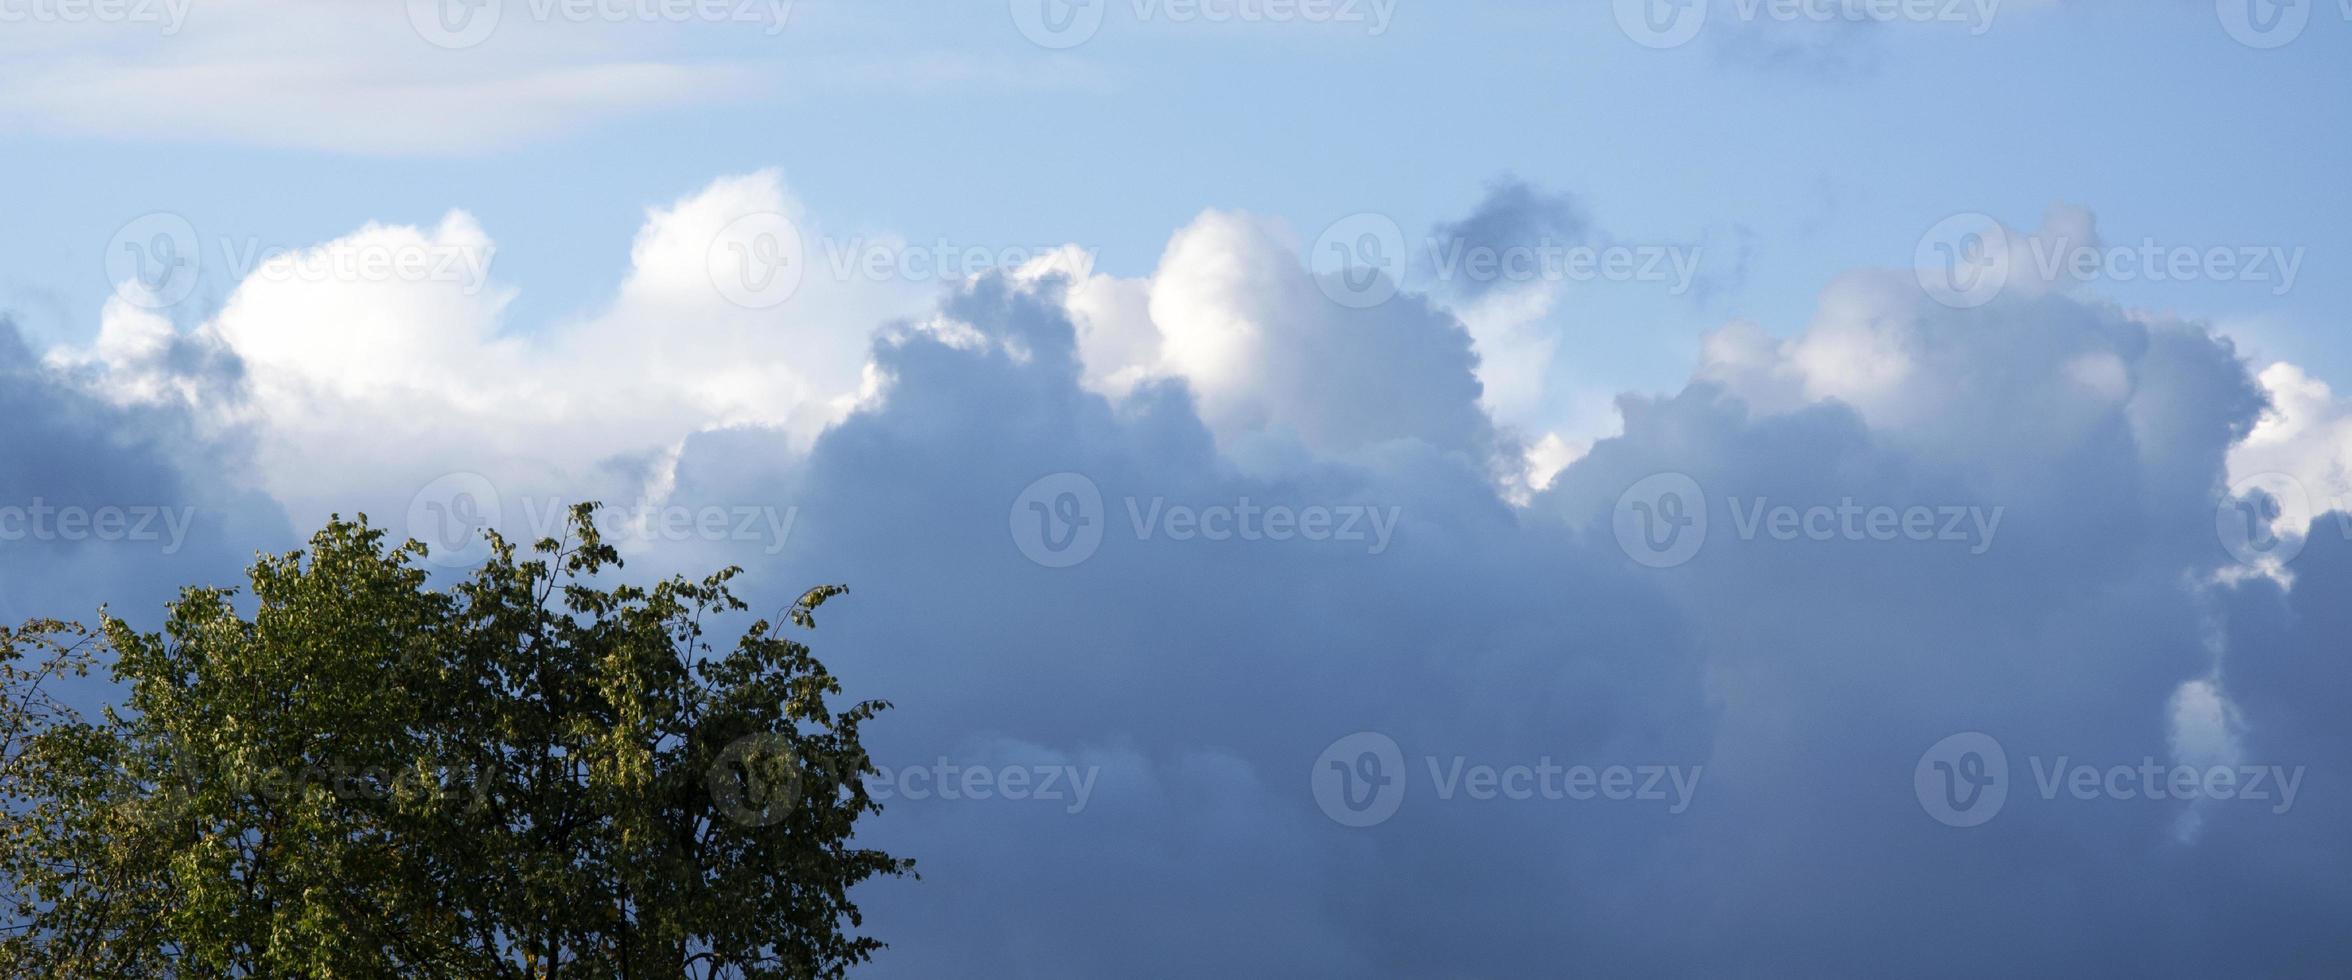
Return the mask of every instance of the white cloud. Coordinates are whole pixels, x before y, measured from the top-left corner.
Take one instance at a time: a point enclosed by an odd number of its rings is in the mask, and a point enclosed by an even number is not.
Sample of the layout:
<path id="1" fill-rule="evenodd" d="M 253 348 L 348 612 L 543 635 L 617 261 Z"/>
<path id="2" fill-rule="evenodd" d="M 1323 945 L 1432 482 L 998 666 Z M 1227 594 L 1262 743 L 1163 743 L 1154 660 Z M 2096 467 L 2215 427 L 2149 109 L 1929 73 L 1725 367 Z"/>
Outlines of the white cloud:
<path id="1" fill-rule="evenodd" d="M 12 23 L 0 47 L 0 122 L 32 129 L 115 138 L 217 141 L 362 153 L 460 153 L 507 146 L 568 132 L 615 115 L 758 94 L 770 82 L 740 63 L 685 58 L 638 39 L 660 36 L 646 25 L 565 24 L 536 22 L 518 0 L 481 47 L 452 50 L 436 45 L 409 21 L 408 3 L 327 4 L 273 0 L 162 1 L 130 8 L 155 10 L 156 21 Z M 162 15 L 174 6 L 188 8 L 177 21 Z"/>
<path id="2" fill-rule="evenodd" d="M 749 94 L 760 76 L 733 66 L 622 62 L 575 66 L 540 66 L 487 74 L 408 72 L 398 66 L 323 59 L 155 64 L 67 64 L 0 72 L 0 116 L 24 126 L 108 138 L 213 141 L 362 153 L 457 153 L 507 147 L 569 132 L 602 117 Z"/>
<path id="3" fill-rule="evenodd" d="M 803 446 L 869 390 L 865 353 L 876 328 L 926 310 L 938 285 L 803 269 L 797 289 L 771 307 L 742 306 L 717 285 L 713 260 L 737 219 L 786 214 L 806 242 L 822 232 L 785 191 L 777 172 L 720 179 L 667 208 L 651 210 L 632 247 L 629 272 L 606 309 L 529 336 L 507 330 L 503 312 L 517 290 L 496 276 L 495 241 L 470 215 L 454 211 L 433 228 L 379 225 L 257 264 L 196 336 L 243 362 L 243 387 L 214 395 L 204 407 L 251 421 L 257 433 L 261 483 L 306 523 L 363 502 L 373 513 L 402 512 L 408 494 L 450 471 L 479 471 L 510 492 L 633 499 L 661 482 L 659 459 L 692 433 L 732 425 L 763 425 L 789 432 Z M 106 364 L 106 383 L 118 398 L 152 397 L 158 383 L 138 355 L 157 343 L 158 318 L 120 300 L 112 304 L 94 350 L 57 354 L 59 362 Z M 386 257 L 423 256 L 429 260 L 397 273 Z"/>
<path id="4" fill-rule="evenodd" d="M 1174 234 L 1149 280 L 1085 279 L 1069 290 L 1065 302 L 1076 323 L 1084 376 L 1095 389 L 1118 394 L 1151 377 L 1182 378 L 1199 401 L 1203 418 L 1225 446 L 1262 437 L 1296 442 L 1315 453 L 1345 453 L 1408 437 L 1482 458 L 1493 447 L 1490 423 L 1477 404 L 1479 390 L 1469 336 L 1449 313 L 1408 292 L 1366 309 L 1334 302 L 1301 263 L 1298 235 L 1278 221 L 1212 209 Z"/>
<path id="5" fill-rule="evenodd" d="M 2326 382 L 2312 377 L 2295 364 L 2280 361 L 2263 369 L 2257 377 L 2270 405 L 2244 440 L 2232 447 L 2228 468 L 2233 482 L 2268 472 L 2293 476 L 2311 496 L 2312 515 L 2324 513 L 2328 506 L 2352 499 L 2352 406 L 2339 399 Z"/>

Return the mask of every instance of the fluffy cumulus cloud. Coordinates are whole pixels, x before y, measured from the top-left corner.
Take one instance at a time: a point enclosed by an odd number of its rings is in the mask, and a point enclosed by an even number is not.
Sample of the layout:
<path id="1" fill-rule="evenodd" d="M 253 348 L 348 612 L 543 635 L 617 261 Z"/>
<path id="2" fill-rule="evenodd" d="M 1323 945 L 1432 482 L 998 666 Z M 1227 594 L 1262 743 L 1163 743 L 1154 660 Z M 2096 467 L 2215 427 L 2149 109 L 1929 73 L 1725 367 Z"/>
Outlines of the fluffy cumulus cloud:
<path id="1" fill-rule="evenodd" d="M 810 219 L 773 170 L 722 179 L 646 215 L 614 295 L 585 315 L 531 334 L 510 329 L 503 313 L 517 290 L 492 276 L 497 243 L 470 215 L 454 211 L 433 227 L 371 225 L 335 240 L 265 258 L 232 291 L 220 311 L 176 344 L 235 366 L 241 377 L 199 399 L 199 415 L 237 425 L 257 459 L 252 479 L 308 526 L 335 512 L 404 516 L 420 489 L 450 476 L 487 481 L 530 508 L 510 530 L 561 509 L 549 501 L 659 499 L 671 460 L 686 436 L 709 427 L 756 426 L 775 429 L 803 448 L 824 426 L 848 413 L 866 387 L 866 348 L 877 326 L 924 311 L 933 286 L 901 277 L 836 273 L 821 244 L 831 232 Z M 117 400 L 159 397 L 176 382 L 157 374 L 147 350 L 163 321 L 141 306 L 134 283 L 108 309 L 96 344 L 52 358 L 88 369 L 98 388 Z M 887 252 L 890 244 L 843 234 L 834 238 Z"/>
<path id="2" fill-rule="evenodd" d="M 2268 408 L 2247 438 L 2232 448 L 2228 463 L 2234 492 L 2265 495 L 2274 500 L 2277 529 L 2282 535 L 2299 536 L 2311 518 L 2331 512 L 2352 511 L 2352 407 L 2339 398 L 2325 381 L 2312 377 L 2292 363 L 2280 362 L 2265 366 L 2257 376 L 2268 398 Z M 2320 521 L 2316 531 L 2333 534 L 2342 528 L 2331 521 Z"/>
<path id="3" fill-rule="evenodd" d="M 1212 210 L 1178 231 L 1149 276 L 1112 278 L 1055 257 L 922 290 L 813 276 L 783 305 L 749 309 L 710 287 L 709 244 L 742 215 L 777 213 L 816 227 L 772 175 L 749 175 L 651 211 L 612 302 L 581 322 L 525 337 L 501 328 L 504 285 L 346 283 L 256 274 L 190 336 L 120 304 L 93 346 L 47 359 L 0 347 L 12 411 L 10 495 L 104 496 L 147 485 L 243 518 L 205 540 L 268 547 L 331 509 L 402 508 L 439 473 L 479 472 L 495 502 L 556 493 L 785 516 L 760 534 L 649 536 L 636 570 L 746 563 L 765 606 L 823 580 L 854 587 L 814 640 L 853 691 L 898 705 L 868 731 L 890 800 L 870 839 L 919 858 L 924 877 L 864 889 L 881 975 L 1774 976 L 2072 973 L 2316 975 L 2343 958 L 2352 741 L 2339 595 L 2352 576 L 2352 542 L 2313 529 L 2288 575 L 2252 574 L 2216 528 L 2247 465 L 2341 482 L 2341 410 L 2322 384 L 2281 366 L 2258 371 L 2203 325 L 2120 308 L 2074 290 L 2017 290 L 1966 309 L 1932 301 L 1911 270 L 1857 270 L 1826 285 L 1809 324 L 1723 326 L 1680 391 L 1619 399 L 1623 430 L 1577 455 L 1492 412 L 1471 296 L 1409 291 L 1367 309 L 1331 302 L 1279 221 Z M 434 228 L 370 228 L 322 246 L 487 247 L 489 232 L 456 214 Z M 1494 198 L 1459 227 L 1505 237 L 1566 212 L 1538 193 Z M 123 593 L 116 582 L 67 576 L 8 593 L 11 612 Z M 2262 800 L 2179 792 L 2173 770 L 2262 774 Z M 1522 476 L 1531 453 L 1558 471 L 1540 490 Z M 17 575 L 54 560 L 11 545 Z M 1959 808 L 1957 789 L 2002 796 Z"/>
<path id="4" fill-rule="evenodd" d="M 1196 397 L 1200 418 L 1228 447 L 1258 437 L 1281 440 L 1312 453 L 1346 455 L 1403 439 L 1444 450 L 1483 454 L 1492 448 L 1492 426 L 1476 406 L 1480 390 L 1470 338 L 1453 316 L 1408 293 L 1364 310 L 1333 302 L 1328 291 L 1296 269 L 1301 245 L 1286 226 L 1244 215 L 1210 211 L 1174 236 L 1148 284 L 1103 279 L 1082 283 L 1070 301 L 1092 324 L 1083 351 L 1089 376 L 1113 382 L 1140 374 L 1182 378 Z M 1118 302 L 1121 295 L 1145 297 L 1141 304 Z"/>

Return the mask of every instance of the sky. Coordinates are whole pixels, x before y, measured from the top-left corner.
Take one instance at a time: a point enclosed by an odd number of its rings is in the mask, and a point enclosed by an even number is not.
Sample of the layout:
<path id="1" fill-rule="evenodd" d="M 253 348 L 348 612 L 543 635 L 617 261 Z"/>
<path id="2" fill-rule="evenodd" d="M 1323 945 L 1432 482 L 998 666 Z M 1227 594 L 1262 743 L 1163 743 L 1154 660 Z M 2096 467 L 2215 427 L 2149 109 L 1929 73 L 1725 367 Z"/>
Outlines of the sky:
<path id="1" fill-rule="evenodd" d="M 2352 5 L 2334 0 L 1471 0 L 1016 0 L 947 6 L 792 0 L 417 0 L 360 7 L 263 0 L 0 0 L 0 555 L 0 616 L 157 615 L 183 584 L 234 584 L 254 552 L 292 549 L 335 513 L 427 541 L 445 582 L 480 562 L 479 526 L 535 537 L 569 501 L 604 500 L 634 575 L 746 567 L 757 607 L 847 581 L 810 642 L 853 692 L 898 705 L 866 730 L 892 799 L 862 835 L 917 859 L 924 878 L 862 886 L 879 976 L 1625 976 L 2342 975 L 2352 903 L 2352 673 L 2333 596 L 2352 581 L 2352 349 L 2347 343 Z"/>

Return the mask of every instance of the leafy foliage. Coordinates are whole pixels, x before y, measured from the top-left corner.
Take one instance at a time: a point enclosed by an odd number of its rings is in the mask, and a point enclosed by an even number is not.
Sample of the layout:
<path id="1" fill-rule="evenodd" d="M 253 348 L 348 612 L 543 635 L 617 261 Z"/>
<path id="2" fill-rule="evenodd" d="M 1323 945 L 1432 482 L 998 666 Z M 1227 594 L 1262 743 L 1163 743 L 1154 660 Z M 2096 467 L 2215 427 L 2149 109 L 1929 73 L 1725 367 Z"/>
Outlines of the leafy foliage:
<path id="1" fill-rule="evenodd" d="M 703 620 L 746 609 L 727 587 L 740 571 L 603 590 L 594 579 L 620 562 L 581 506 L 563 540 L 541 540 L 527 560 L 494 534 L 490 561 L 448 592 L 429 589 L 414 540 L 387 550 L 381 530 L 335 519 L 301 551 L 256 560 L 247 619 L 233 590 L 186 589 L 159 634 L 142 634 L 109 615 L 96 631 L 50 621 L 0 633 L 6 715 L 0 715 L 0 974 L 137 976 L 836 977 L 877 950 L 847 892 L 864 879 L 909 873 L 912 862 L 851 844 L 857 818 L 880 809 L 862 782 L 873 770 L 858 731 L 885 703 L 830 709 L 840 685 L 807 648 L 760 620 L 722 654 L 703 640 Z M 42 681 L 110 658 L 128 703 L 86 720 L 50 697 Z M 803 629 L 841 586 L 809 590 L 783 616 Z"/>

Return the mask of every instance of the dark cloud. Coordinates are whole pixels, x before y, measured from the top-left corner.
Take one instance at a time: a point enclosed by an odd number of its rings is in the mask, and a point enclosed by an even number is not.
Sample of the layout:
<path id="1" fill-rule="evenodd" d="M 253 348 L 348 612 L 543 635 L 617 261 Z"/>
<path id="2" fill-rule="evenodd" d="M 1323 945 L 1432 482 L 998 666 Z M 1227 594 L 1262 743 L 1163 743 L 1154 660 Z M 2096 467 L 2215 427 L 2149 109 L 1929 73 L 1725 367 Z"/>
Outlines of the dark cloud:
<path id="1" fill-rule="evenodd" d="M 203 583 L 236 584 L 251 549 L 293 540 L 281 512 L 267 497 L 240 484 L 243 452 L 233 433 L 203 432 L 184 407 L 171 403 L 119 404 L 98 395 L 79 371 L 45 363 L 29 349 L 12 323 L 0 318 L 0 479 L 0 617 L 12 621 L 35 616 L 85 617 L 104 602 L 135 621 L 151 620 L 182 586 Z M 233 385 L 237 374 L 234 358 L 181 338 L 154 350 L 151 364 L 195 385 Z"/>
<path id="2" fill-rule="evenodd" d="M 2352 731 L 2336 708 L 2352 690 L 2332 601 L 2352 574 L 2352 543 L 2315 533 L 2288 588 L 2259 575 L 2211 585 L 2231 564 L 2213 531 L 2226 454 L 2264 406 L 2235 351 L 2200 328 L 2056 295 L 2010 297 L 1968 312 L 1934 307 L 1898 276 L 1860 272 L 1825 291 L 1820 320 L 1792 339 L 1727 330 L 1684 390 L 1621 400 L 1624 423 L 1524 507 L 1503 498 L 1461 326 L 1419 298 L 1333 314 L 1301 269 L 1246 269 L 1247 310 L 1273 363 L 1230 376 L 1225 429 L 1186 380 L 1152 380 L 1116 400 L 1085 388 L 1060 285 L 986 279 L 954 292 L 934 319 L 885 330 L 874 352 L 877 393 L 801 453 L 783 432 L 745 425 L 694 435 L 677 458 L 669 505 L 789 508 L 791 535 L 775 555 L 726 540 L 665 541 L 632 557 L 631 575 L 743 562 L 762 611 L 821 581 L 852 585 L 811 641 L 856 695 L 896 702 L 867 733 L 892 798 L 864 840 L 918 858 L 924 878 L 862 888 L 871 931 L 893 943 L 874 975 L 1690 976 L 2323 975 L 2344 962 Z M 282 546 L 289 532 L 237 479 L 235 444 L 176 407 L 104 401 L 11 341 L 0 349 L 7 498 L 186 501 L 223 517 L 174 557 L 18 548 L 0 557 L 7 611 L 74 612 L 101 596 L 151 609 L 166 584 L 218 579 L 239 548 Z M 2042 794 L 2044 768 L 2211 760 L 2301 768 L 2295 806 Z M 1695 773 L 1687 792 L 1651 799 L 1476 799 L 1438 787 L 1475 765 Z M 1932 746 L 1966 732 L 1996 740 L 2007 757 L 2006 805 L 1981 827 L 1947 827 L 1916 782 Z M 1315 787 L 1348 735 L 1393 739 L 1402 802 L 1371 826 L 1345 826 Z M 1696 487 L 1707 536 L 1676 561 L 1647 550 L 1627 494 L 1663 474 Z M 1508 188 L 1454 230 L 1496 242 L 1585 227 L 1566 202 Z M 1929 511 L 1927 534 L 1810 533 L 1809 512 Z M 1054 772 L 1053 797 L 1004 799 L 1007 772 L 1035 791 Z M 1355 533 L 1302 534 L 1308 513 L 1350 523 Z M 967 793 L 985 771 L 990 798 L 941 799 L 943 784 Z M 197 357 L 172 376 L 219 373 Z"/>
<path id="3" fill-rule="evenodd" d="M 1556 248 L 1591 242 L 1597 232 L 1591 218 L 1578 201 L 1566 194 L 1546 192 L 1517 177 L 1505 175 L 1489 183 L 1481 200 L 1462 219 L 1438 224 L 1431 230 L 1429 243 L 1436 252 L 1420 256 L 1424 273 L 1436 273 L 1454 254 L 1492 253 L 1547 246 Z M 1475 299 L 1510 281 L 1502 278 L 1458 277 L 1451 285 L 1465 297 Z"/>
<path id="4" fill-rule="evenodd" d="M 2243 677 L 2234 648 L 2220 674 L 2247 717 L 2246 761 L 2308 766 L 2303 801 L 2282 815 L 2258 804 L 2041 797 L 2035 765 L 2173 763 L 2172 701 L 2216 670 L 2207 579 L 2227 561 L 2211 531 L 2224 451 L 2262 404 L 2233 351 L 2200 331 L 2049 296 L 1962 313 L 1915 304 L 1880 310 L 1913 374 L 1894 400 L 1751 406 L 1737 378 L 1623 403 L 1626 424 L 1524 510 L 1504 504 L 1474 459 L 1407 438 L 1369 452 L 1244 471 L 1219 452 L 1182 386 L 1165 382 L 1115 404 L 1080 388 L 1058 304 L 990 281 L 947 307 L 989 343 L 951 343 L 906 330 L 877 354 L 890 391 L 792 462 L 778 438 L 745 431 L 698 437 L 679 464 L 680 500 L 772 495 L 802 508 L 791 550 L 756 576 L 778 592 L 837 578 L 857 587 L 816 641 L 860 693 L 889 696 L 900 708 L 872 730 L 883 765 L 1092 765 L 1100 777 L 1081 812 L 1041 800 L 898 800 L 872 838 L 925 860 L 925 879 L 870 890 L 882 975 L 1305 975 L 1960 976 L 2097 973 L 2310 975 L 2345 956 L 2326 917 L 2346 909 L 2332 782 L 2351 772 L 2339 723 L 2315 708 L 2346 679 L 2315 626 L 2287 677 Z M 1140 539 L 1125 501 L 1232 502 L 1400 507 L 1393 544 Z M 1691 803 L 1438 799 L 1428 760 L 1529 764 L 1703 766 Z M 1741 539 L 1734 501 L 2001 509 L 1989 542 Z M 1709 543 L 1680 567 L 1644 568 L 1617 544 L 1611 522 L 1620 493 L 1652 473 L 1686 473 L 1709 495 Z M 2010 802 L 1989 825 L 1961 830 L 1933 820 L 1911 782 L 1924 751 L 1957 732 L 1987 732 L 2008 750 Z M 1370 828 L 1342 827 L 1320 811 L 1309 778 L 1324 747 L 1359 730 L 1386 733 L 1404 752 L 1408 792 L 1393 818 Z M 1100 490 L 1103 542 L 1082 564 L 1048 569 L 1026 558 L 1008 524 L 1032 480 L 1078 472 Z M 2234 592 L 2280 634 L 2281 597 L 2257 582 Z M 2302 573 L 2318 581 L 2352 562 L 2339 551 Z"/>

